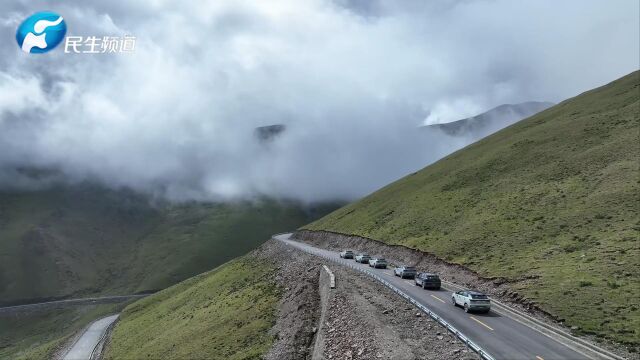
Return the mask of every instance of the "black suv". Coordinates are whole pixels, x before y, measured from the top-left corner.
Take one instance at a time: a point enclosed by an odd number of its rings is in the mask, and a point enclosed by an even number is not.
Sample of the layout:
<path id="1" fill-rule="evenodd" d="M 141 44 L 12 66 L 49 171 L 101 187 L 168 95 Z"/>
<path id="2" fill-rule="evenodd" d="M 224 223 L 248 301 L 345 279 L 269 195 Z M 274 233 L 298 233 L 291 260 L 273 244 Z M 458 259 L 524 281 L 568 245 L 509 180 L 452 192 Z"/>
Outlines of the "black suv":
<path id="1" fill-rule="evenodd" d="M 422 272 L 424 273 L 418 273 L 415 277 L 415 284 L 425 289 L 432 289 L 439 290 L 441 286 L 441 280 L 437 274 Z"/>

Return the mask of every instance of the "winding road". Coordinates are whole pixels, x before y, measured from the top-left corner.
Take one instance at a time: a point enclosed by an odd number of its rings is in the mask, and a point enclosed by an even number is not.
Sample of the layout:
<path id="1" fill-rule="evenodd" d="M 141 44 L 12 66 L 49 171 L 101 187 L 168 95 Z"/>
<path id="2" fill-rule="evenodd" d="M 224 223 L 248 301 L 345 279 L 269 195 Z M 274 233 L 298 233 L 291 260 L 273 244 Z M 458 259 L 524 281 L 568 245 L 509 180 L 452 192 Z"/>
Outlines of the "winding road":
<path id="1" fill-rule="evenodd" d="M 449 287 L 449 291 L 443 289 L 436 291 L 423 289 L 416 286 L 413 280 L 404 280 L 394 276 L 392 270 L 373 269 L 365 264 L 359 264 L 352 260 L 341 259 L 338 252 L 331 251 L 314 247 L 308 244 L 295 241 L 289 239 L 291 234 L 274 235 L 274 238 L 308 253 L 324 257 L 338 263 L 348 264 L 368 273 L 376 274 L 442 318 L 487 352 L 494 358 L 507 360 L 524 359 L 543 360 L 568 359 L 613 358 L 606 356 L 595 356 L 591 353 L 587 356 L 585 351 L 581 351 L 579 346 L 572 346 L 571 342 L 560 341 L 558 337 L 544 333 L 519 320 L 508 311 L 497 311 L 496 306 L 487 314 L 465 313 L 463 309 L 453 306 L 451 299 L 452 286 L 442 286 Z"/>
<path id="2" fill-rule="evenodd" d="M 120 295 L 85 298 L 79 298 L 59 300 L 37 303 L 18 305 L 0 307 L 0 313 L 11 313 L 25 311 L 29 311 L 42 310 L 74 306 L 116 303 L 127 301 L 133 299 L 139 299 L 150 295 L 151 293 L 146 294 Z"/>
<path id="3" fill-rule="evenodd" d="M 111 324 L 118 318 L 119 314 L 116 314 L 102 318 L 93 322 L 73 345 L 63 358 L 63 360 L 90 360 L 94 350 Z"/>

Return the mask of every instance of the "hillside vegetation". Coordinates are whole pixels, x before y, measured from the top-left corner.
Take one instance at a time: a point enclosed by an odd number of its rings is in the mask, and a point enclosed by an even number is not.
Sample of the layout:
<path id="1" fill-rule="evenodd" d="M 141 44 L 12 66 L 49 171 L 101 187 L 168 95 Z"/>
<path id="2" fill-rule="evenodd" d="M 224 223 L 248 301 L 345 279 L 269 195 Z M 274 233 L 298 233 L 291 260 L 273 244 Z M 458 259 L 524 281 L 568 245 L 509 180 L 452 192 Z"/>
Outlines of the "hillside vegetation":
<path id="1" fill-rule="evenodd" d="M 274 279 L 275 265 L 256 258 L 251 255 L 246 255 L 209 272 L 192 278 L 133 304 L 126 308 L 114 330 L 110 344 L 105 355 L 105 359 L 258 359 L 269 350 L 274 339 L 269 332 L 275 322 L 277 305 L 281 295 Z"/>
<path id="2" fill-rule="evenodd" d="M 30 192 L 0 192 L 0 305 L 64 296 L 81 296 L 103 294 L 127 294 L 148 290 L 162 289 L 194 275 L 199 274 L 247 252 L 269 239 L 272 234 L 298 227 L 329 211 L 323 208 L 309 209 L 296 204 L 263 199 L 252 203 L 246 202 L 227 204 L 188 203 L 179 205 L 153 204 L 150 199 L 128 191 L 115 191 L 92 185 L 85 184 Z"/>
<path id="3" fill-rule="evenodd" d="M 503 277 L 513 282 L 513 288 L 535 302 L 543 309 L 565 320 L 568 325 L 579 327 L 578 331 L 636 345 L 640 344 L 640 284 L 639 160 L 640 72 L 635 72 L 603 87 L 587 92 L 506 128 L 317 221 L 305 227 L 311 230 L 325 230 L 368 237 L 393 244 L 400 244 L 432 253 L 449 261 L 462 264 L 488 277 Z"/>
<path id="4" fill-rule="evenodd" d="M 64 344 L 72 341 L 71 337 L 98 318 L 120 312 L 127 304 L 93 304 L 91 305 L 73 306 L 51 310 L 35 310 L 13 313 L 0 313 L 0 359 L 50 359 L 55 352 Z"/>

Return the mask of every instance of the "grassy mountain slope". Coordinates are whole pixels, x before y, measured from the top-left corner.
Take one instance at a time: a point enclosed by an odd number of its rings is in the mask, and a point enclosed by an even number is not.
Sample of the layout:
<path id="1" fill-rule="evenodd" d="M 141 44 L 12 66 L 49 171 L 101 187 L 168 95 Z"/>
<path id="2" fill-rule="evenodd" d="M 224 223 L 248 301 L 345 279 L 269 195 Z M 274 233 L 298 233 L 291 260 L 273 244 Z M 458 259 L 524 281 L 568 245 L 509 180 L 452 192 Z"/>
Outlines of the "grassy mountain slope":
<path id="1" fill-rule="evenodd" d="M 635 72 L 605 86 L 587 92 L 504 129 L 321 219 L 305 227 L 312 230 L 326 230 L 363 236 L 431 252 L 447 260 L 462 264 L 486 276 L 507 278 L 513 281 L 513 287 L 551 313 L 565 319 L 567 324 L 580 327 L 581 331 L 627 343 L 640 344 L 640 317 L 639 186 L 640 72 Z"/>
<path id="2" fill-rule="evenodd" d="M 104 359 L 157 359 L 164 358 L 187 359 L 256 359 L 270 349 L 273 339 L 268 331 L 274 324 L 280 293 L 271 275 L 275 271 L 274 264 L 246 255 L 209 272 L 190 279 L 137 302 L 126 308 L 114 330 L 112 339 Z"/>
<path id="3" fill-rule="evenodd" d="M 151 205 L 148 198 L 126 191 L 114 191 L 90 185 L 78 185 L 31 192 L 0 192 L 0 304 L 8 304 L 22 300 L 66 296 L 81 296 L 99 294 L 120 294 L 163 288 L 219 265 L 256 247 L 275 233 L 295 228 L 328 211 L 322 208 L 311 211 L 295 204 L 264 200 L 254 203 L 210 204 L 194 203 L 178 205 L 161 204 Z"/>

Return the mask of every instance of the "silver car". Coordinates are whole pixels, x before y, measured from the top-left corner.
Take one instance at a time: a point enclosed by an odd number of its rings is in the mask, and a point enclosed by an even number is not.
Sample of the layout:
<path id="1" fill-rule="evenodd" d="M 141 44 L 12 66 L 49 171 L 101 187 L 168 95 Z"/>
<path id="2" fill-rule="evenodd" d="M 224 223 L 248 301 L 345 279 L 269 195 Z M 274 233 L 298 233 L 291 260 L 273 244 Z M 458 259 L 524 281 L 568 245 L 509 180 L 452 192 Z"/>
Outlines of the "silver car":
<path id="1" fill-rule="evenodd" d="M 374 257 L 376 258 L 371 258 L 369 261 L 369 265 L 370 267 L 386 269 L 387 267 L 387 262 L 384 258 L 380 257 Z"/>
<path id="2" fill-rule="evenodd" d="M 485 294 L 476 291 L 465 290 L 461 291 L 458 291 L 452 294 L 452 302 L 454 306 L 462 306 L 466 312 L 474 311 L 483 312 L 489 312 L 491 306 L 489 297 Z"/>
<path id="3" fill-rule="evenodd" d="M 355 258 L 355 261 L 361 263 L 366 264 L 371 259 L 370 255 L 365 253 L 360 253 L 362 254 L 358 254 Z"/>
<path id="4" fill-rule="evenodd" d="M 350 250 L 347 250 L 340 252 L 340 258 L 349 259 L 353 259 L 354 257 L 354 252 Z"/>
<path id="5" fill-rule="evenodd" d="M 399 276 L 404 279 L 405 278 L 414 278 L 417 272 L 414 266 L 400 266 L 400 267 L 396 267 L 394 270 L 394 274 L 395 276 Z"/>

